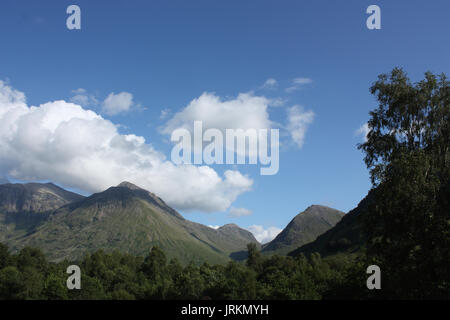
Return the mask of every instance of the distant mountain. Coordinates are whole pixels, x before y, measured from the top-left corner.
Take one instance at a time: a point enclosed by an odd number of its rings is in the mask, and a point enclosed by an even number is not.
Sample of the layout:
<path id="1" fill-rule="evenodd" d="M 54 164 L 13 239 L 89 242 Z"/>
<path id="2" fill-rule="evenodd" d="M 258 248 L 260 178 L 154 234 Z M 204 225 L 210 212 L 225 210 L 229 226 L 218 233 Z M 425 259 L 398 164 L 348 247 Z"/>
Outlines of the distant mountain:
<path id="1" fill-rule="evenodd" d="M 45 223 L 42 224 L 33 232 L 9 244 L 14 249 L 19 249 L 27 245 L 42 248 L 51 260 L 58 261 L 66 258 L 72 260 L 80 258 L 86 253 L 101 249 L 110 250 L 115 249 L 137 255 L 147 255 L 151 248 L 156 245 L 162 248 L 170 258 L 176 258 L 185 263 L 191 262 L 198 263 L 206 262 L 215 263 L 227 262 L 233 252 L 244 250 L 249 242 L 257 242 L 251 233 L 234 225 L 226 225 L 217 230 L 185 219 L 176 211 L 170 207 L 161 199 L 155 195 L 128 182 L 124 182 L 103 192 L 94 194 L 79 201 L 68 204 L 53 212 Z"/>
<path id="2" fill-rule="evenodd" d="M 267 244 L 263 246 L 262 252 L 265 254 L 287 254 L 291 251 L 307 243 L 314 241 L 319 236 L 333 227 L 341 220 L 344 215 L 341 211 L 324 206 L 318 205 L 312 205 L 292 219 L 290 223 L 286 227 L 277 237 Z"/>
<path id="3" fill-rule="evenodd" d="M 366 239 L 361 221 L 366 213 L 367 207 L 373 197 L 371 191 L 363 200 L 361 200 L 357 207 L 348 212 L 337 225 L 321 235 L 314 241 L 298 248 L 288 254 L 292 256 L 295 256 L 301 253 L 310 254 L 314 252 L 318 252 L 323 256 L 333 255 L 339 253 L 348 253 L 357 252 L 365 246 Z"/>
<path id="4" fill-rule="evenodd" d="M 40 183 L 29 183 L 27 184 L 0 184 L 0 212 L 17 213 L 17 212 L 40 213 L 48 212 L 57 209 L 66 204 L 80 200 L 85 197 L 63 189 L 51 183 L 42 184 Z"/>
<path id="5" fill-rule="evenodd" d="M 18 184 L 8 184 L 0 184 L 0 241 L 7 241 L 24 235 L 32 232 L 37 225 L 44 222 L 52 211 L 66 204 L 83 199 L 83 196 L 67 191 L 51 183 L 43 184 L 38 183 Z"/>
<path id="6" fill-rule="evenodd" d="M 231 241 L 229 245 L 232 245 L 236 247 L 240 247 L 242 243 L 246 243 L 247 244 L 251 242 L 257 243 L 259 246 L 259 244 L 252 233 L 246 230 L 241 228 L 235 224 L 227 224 L 217 229 L 217 231 L 225 237 L 227 238 L 227 241 Z"/>
<path id="7" fill-rule="evenodd" d="M 3 184 L 9 184 L 10 182 L 6 177 L 2 176 L 0 176 L 0 185 Z"/>

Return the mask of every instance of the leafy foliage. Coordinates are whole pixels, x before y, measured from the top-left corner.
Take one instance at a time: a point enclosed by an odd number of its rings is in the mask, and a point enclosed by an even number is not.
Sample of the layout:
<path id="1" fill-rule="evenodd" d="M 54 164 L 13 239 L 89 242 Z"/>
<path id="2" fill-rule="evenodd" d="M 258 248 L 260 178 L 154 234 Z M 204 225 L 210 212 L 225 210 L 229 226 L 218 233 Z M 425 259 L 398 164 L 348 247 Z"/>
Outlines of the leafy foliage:
<path id="1" fill-rule="evenodd" d="M 146 258 L 136 257 L 116 251 L 109 253 L 100 250 L 84 257 L 78 264 L 82 270 L 81 283 L 81 290 L 69 290 L 65 287 L 68 275 L 64 272 L 71 263 L 64 261 L 58 263 L 48 262 L 39 249 L 25 248 L 13 255 L 3 249 L 0 262 L 3 267 L 0 271 L 0 299 L 49 299 L 53 300 L 68 299 L 118 299 L 122 300 L 133 299 L 321 299 L 328 291 L 332 292 L 339 282 L 346 267 L 352 265 L 351 261 L 342 262 L 346 257 L 322 259 L 317 253 L 308 258 L 301 256 L 296 258 L 273 255 L 269 258 L 262 256 L 254 244 L 249 244 L 249 259 L 246 264 L 232 261 L 225 265 L 210 265 L 206 263 L 200 266 L 190 264 L 183 266 L 175 259 L 167 261 L 165 254 L 160 248 L 154 246 Z"/>
<path id="2" fill-rule="evenodd" d="M 390 75 L 381 75 L 371 88 L 371 92 L 376 95 L 380 106 L 370 114 L 368 141 L 358 147 L 366 153 L 365 160 L 367 166 L 371 171 L 371 176 L 374 187 L 374 200 L 369 204 L 365 222 L 365 229 L 368 236 L 368 259 L 379 265 L 383 271 L 385 285 L 383 289 L 384 296 L 390 298 L 400 297 L 407 298 L 437 298 L 450 297 L 450 276 L 448 272 L 450 257 L 450 148 L 450 90 L 449 83 L 445 75 L 436 76 L 430 73 L 425 73 L 425 79 L 415 84 L 411 83 L 404 71 L 400 69 L 394 69 Z"/>

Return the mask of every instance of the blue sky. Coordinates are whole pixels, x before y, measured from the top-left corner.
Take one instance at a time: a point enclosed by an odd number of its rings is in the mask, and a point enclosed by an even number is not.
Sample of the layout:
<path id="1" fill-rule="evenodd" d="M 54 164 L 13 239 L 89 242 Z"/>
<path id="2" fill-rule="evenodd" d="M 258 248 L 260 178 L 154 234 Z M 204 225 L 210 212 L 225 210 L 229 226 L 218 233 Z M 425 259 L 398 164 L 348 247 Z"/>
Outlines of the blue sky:
<path id="1" fill-rule="evenodd" d="M 253 225 L 282 228 L 297 214 L 312 204 L 323 204 L 345 211 L 352 209 L 366 195 L 370 185 L 368 172 L 363 162 L 363 155 L 355 147 L 364 137 L 355 133 L 368 119 L 368 112 L 377 104 L 368 90 L 379 74 L 388 72 L 395 66 L 403 67 L 414 81 L 420 80 L 425 71 L 450 73 L 450 54 L 450 2 L 446 0 L 424 1 L 192 1 L 16 1 L 2 0 L 0 13 L 0 31 L 2 47 L 0 51 L 0 79 L 6 87 L 25 93 L 27 106 L 36 106 L 56 100 L 73 101 L 77 94 L 85 96 L 83 110 L 91 110 L 117 126 L 119 134 L 143 137 L 154 149 L 169 158 L 172 145 L 161 130 L 174 115 L 207 92 L 224 101 L 234 100 L 241 92 L 284 103 L 280 106 L 268 106 L 266 111 L 271 121 L 286 129 L 288 110 L 294 106 L 314 113 L 314 120 L 306 126 L 301 149 L 289 136 L 289 130 L 281 130 L 280 169 L 275 176 L 260 176 L 258 167 L 246 165 L 233 167 L 216 165 L 212 168 L 222 179 L 226 170 L 237 170 L 252 181 L 251 190 L 242 191 L 222 210 L 206 213 L 200 208 L 179 206 L 180 211 L 189 219 L 209 225 L 220 225 L 231 222 L 246 227 Z M 29 170 L 21 175 L 20 168 L 0 159 L 0 170 L 12 180 L 56 180 L 63 175 L 40 170 L 34 175 Z M 106 111 L 105 100 L 111 93 L 117 94 L 121 92 L 132 94 L 131 110 L 115 114 Z M 67 30 L 65 9 L 71 4 L 77 4 L 81 9 L 82 22 L 81 30 Z M 381 7 L 381 30 L 367 30 L 365 9 L 373 3 Z M 253 214 L 239 217 L 229 217 L 230 207 L 249 209 Z M 55 183 L 78 190 L 80 183 L 71 183 L 67 174 Z M 307 79 L 309 83 L 297 84 L 295 90 L 285 90 L 295 85 L 293 79 Z M 264 85 L 268 79 L 275 79 L 275 86 Z"/>

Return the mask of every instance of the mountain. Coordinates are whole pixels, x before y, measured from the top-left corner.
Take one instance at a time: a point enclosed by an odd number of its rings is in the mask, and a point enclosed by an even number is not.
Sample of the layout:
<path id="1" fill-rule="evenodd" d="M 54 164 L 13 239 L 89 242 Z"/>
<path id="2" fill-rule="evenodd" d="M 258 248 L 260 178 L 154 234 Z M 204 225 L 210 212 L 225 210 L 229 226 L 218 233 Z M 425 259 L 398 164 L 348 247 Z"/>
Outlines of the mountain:
<path id="1" fill-rule="evenodd" d="M 298 248 L 288 254 L 292 256 L 296 256 L 302 253 L 307 255 L 316 252 L 320 253 L 323 256 L 327 256 L 342 253 L 350 253 L 357 252 L 365 246 L 366 239 L 361 221 L 366 213 L 367 207 L 370 201 L 372 201 L 373 197 L 371 191 L 363 200 L 361 200 L 357 207 L 348 212 L 334 227 L 321 235 L 314 241 Z"/>
<path id="2" fill-rule="evenodd" d="M 292 219 L 291 221 L 277 237 L 263 247 L 262 253 L 269 254 L 287 254 L 291 251 L 305 244 L 313 241 L 320 235 L 332 228 L 341 220 L 344 215 L 341 211 L 324 206 L 318 205 L 312 205 Z"/>
<path id="3" fill-rule="evenodd" d="M 4 176 L 0 176 L 0 185 L 3 184 L 8 184 L 11 182 Z"/>
<path id="4" fill-rule="evenodd" d="M 0 212 L 17 213 L 17 212 L 40 213 L 45 213 L 57 209 L 66 204 L 80 200 L 84 197 L 75 193 L 70 192 L 59 187 L 51 183 L 42 184 L 40 183 L 16 184 L 11 184 L 0 184 Z"/>
<path id="5" fill-rule="evenodd" d="M 240 246 L 244 242 L 247 244 L 251 242 L 257 243 L 259 245 L 256 240 L 253 234 L 250 232 L 246 230 L 241 228 L 235 224 L 227 224 L 217 229 L 218 233 L 223 235 L 223 236 L 227 238 L 227 241 L 231 241 L 229 245 L 232 245 L 236 247 L 236 248 Z"/>
<path id="6" fill-rule="evenodd" d="M 228 261 L 233 252 L 244 250 L 249 242 L 257 242 L 252 234 L 234 225 L 226 225 L 217 230 L 185 219 L 176 211 L 170 207 L 161 199 L 155 195 L 128 182 L 124 182 L 103 192 L 94 194 L 79 201 L 70 203 L 53 212 L 45 223 L 41 224 L 34 232 L 14 241 L 10 246 L 14 249 L 19 249 L 25 246 L 39 247 L 54 261 L 65 259 L 74 260 L 82 257 L 86 252 L 90 252 L 100 249 L 111 250 L 116 249 L 136 255 L 147 255 L 153 246 L 157 245 L 163 249 L 169 258 L 177 258 L 182 262 L 187 263 L 191 262 L 198 263 L 206 262 L 215 263 L 222 263 Z"/>
<path id="7" fill-rule="evenodd" d="M 79 201 L 85 197 L 65 190 L 51 183 L 43 184 L 38 183 L 18 184 L 0 184 L 0 241 L 4 241 L 28 234 L 38 225 L 44 221 L 52 211 L 72 202 Z"/>

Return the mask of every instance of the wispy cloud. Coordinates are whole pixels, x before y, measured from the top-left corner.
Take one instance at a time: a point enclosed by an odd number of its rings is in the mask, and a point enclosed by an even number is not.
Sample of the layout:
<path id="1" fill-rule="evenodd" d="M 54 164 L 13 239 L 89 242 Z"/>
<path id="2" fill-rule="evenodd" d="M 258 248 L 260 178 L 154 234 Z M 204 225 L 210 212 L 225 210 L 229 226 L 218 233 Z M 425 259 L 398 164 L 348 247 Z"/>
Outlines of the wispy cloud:
<path id="1" fill-rule="evenodd" d="M 313 82 L 313 80 L 309 78 L 304 78 L 300 77 L 298 78 L 294 78 L 291 83 L 293 84 L 289 87 L 284 90 L 288 93 L 290 93 L 300 89 L 302 87 Z"/>
<path id="2" fill-rule="evenodd" d="M 167 109 L 162 109 L 160 113 L 160 119 L 163 120 L 165 119 L 170 115 L 171 111 L 170 109 L 166 108 Z"/>
<path id="3" fill-rule="evenodd" d="M 250 210 L 245 208 L 241 208 L 231 207 L 228 214 L 230 217 L 238 218 L 236 217 L 248 216 L 252 214 L 253 212 Z"/>
<path id="4" fill-rule="evenodd" d="M 76 94 L 70 98 L 69 101 L 80 105 L 84 107 L 90 107 L 97 106 L 99 103 L 98 99 L 92 94 L 89 94 L 86 89 L 80 88 L 76 89 L 71 91 L 73 92 L 71 93 Z"/>
<path id="5" fill-rule="evenodd" d="M 275 89 L 278 85 L 278 84 L 277 80 L 273 78 L 270 78 L 265 81 L 265 82 L 261 87 L 261 89 Z"/>
<path id="6" fill-rule="evenodd" d="M 297 105 L 287 109 L 288 120 L 287 125 L 287 129 L 289 132 L 294 143 L 300 148 L 303 146 L 305 135 L 309 125 L 313 122 L 315 116 L 314 112 L 310 110 L 306 111 L 300 106 Z"/>

